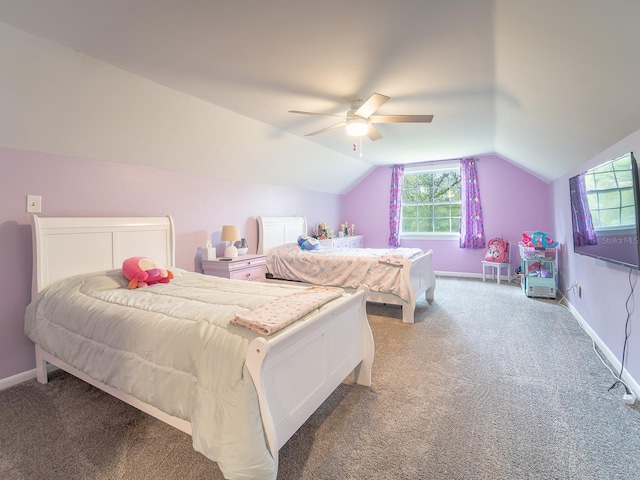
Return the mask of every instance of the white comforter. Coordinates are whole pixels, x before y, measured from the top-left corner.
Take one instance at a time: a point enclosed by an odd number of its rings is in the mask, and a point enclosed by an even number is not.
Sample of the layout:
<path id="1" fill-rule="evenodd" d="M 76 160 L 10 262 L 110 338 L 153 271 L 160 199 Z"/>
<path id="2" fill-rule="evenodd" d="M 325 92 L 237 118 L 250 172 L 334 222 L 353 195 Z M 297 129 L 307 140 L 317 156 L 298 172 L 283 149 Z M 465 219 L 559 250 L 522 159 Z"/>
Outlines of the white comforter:
<path id="1" fill-rule="evenodd" d="M 26 309 L 25 334 L 46 351 L 104 383 L 115 387 L 174 416 L 192 421 L 193 447 L 218 464 L 227 479 L 275 479 L 276 464 L 266 448 L 256 391 L 245 363 L 248 342 L 259 335 L 243 327 L 229 324 L 235 313 L 251 310 L 266 301 L 298 291 L 300 287 L 236 281 L 186 272 L 179 274 L 168 284 L 160 284 L 134 290 L 127 290 L 127 282 L 120 270 L 68 278 L 43 290 Z"/>

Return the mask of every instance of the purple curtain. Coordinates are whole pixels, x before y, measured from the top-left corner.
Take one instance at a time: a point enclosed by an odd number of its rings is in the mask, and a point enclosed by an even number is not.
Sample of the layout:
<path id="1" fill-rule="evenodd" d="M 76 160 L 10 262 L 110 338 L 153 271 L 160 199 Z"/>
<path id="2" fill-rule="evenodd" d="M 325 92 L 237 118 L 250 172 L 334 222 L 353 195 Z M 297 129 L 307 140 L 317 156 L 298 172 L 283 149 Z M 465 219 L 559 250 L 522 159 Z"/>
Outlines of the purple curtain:
<path id="1" fill-rule="evenodd" d="M 574 246 L 597 245 L 597 237 L 593 225 L 591 213 L 589 209 L 584 176 L 580 176 L 569 179 L 570 187 L 570 193 L 572 210 L 573 236 Z"/>
<path id="2" fill-rule="evenodd" d="M 460 159 L 461 175 L 461 212 L 460 235 L 459 244 L 460 248 L 480 249 L 486 246 L 485 240 L 479 184 L 477 175 L 476 162 L 474 158 Z"/>
<path id="3" fill-rule="evenodd" d="M 392 168 L 392 175 L 390 191 L 390 209 L 389 224 L 390 234 L 388 244 L 391 247 L 399 247 L 400 244 L 399 239 L 402 199 L 402 187 L 404 172 L 404 165 L 394 165 Z"/>

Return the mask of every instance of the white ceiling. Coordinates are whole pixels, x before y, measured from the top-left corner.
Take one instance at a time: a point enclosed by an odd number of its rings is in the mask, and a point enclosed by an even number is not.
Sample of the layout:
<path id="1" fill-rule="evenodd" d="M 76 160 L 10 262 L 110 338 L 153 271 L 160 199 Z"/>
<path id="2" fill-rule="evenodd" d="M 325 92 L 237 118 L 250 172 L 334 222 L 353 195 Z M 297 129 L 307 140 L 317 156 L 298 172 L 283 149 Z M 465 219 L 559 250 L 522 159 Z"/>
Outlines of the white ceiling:
<path id="1" fill-rule="evenodd" d="M 640 127 L 640 53 L 637 29 L 640 19 L 640 0 L 331 0 L 209 0 L 0 0 L 0 21 L 84 53 L 132 73 L 299 136 L 334 124 L 333 118 L 287 114 L 292 109 L 342 115 L 349 109 L 349 101 L 378 92 L 392 97 L 377 114 L 434 114 L 432 124 L 385 124 L 378 127 L 384 138 L 378 141 L 362 140 L 362 158 L 373 166 L 454 158 L 495 152 L 546 181 L 553 181 Z M 353 140 L 340 128 L 307 139 L 347 155 L 361 155 L 352 151 Z"/>

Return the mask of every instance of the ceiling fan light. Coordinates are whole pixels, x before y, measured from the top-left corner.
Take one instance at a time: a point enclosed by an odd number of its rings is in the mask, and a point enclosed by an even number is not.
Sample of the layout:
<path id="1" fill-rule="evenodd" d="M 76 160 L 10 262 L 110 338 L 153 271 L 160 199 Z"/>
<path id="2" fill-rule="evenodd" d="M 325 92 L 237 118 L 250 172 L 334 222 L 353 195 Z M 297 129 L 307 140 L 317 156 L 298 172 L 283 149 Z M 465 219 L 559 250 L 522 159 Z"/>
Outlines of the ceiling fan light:
<path id="1" fill-rule="evenodd" d="M 369 124 L 367 120 L 363 118 L 356 118 L 358 119 L 349 120 L 346 126 L 347 134 L 350 136 L 363 136 L 367 134 L 369 129 Z"/>

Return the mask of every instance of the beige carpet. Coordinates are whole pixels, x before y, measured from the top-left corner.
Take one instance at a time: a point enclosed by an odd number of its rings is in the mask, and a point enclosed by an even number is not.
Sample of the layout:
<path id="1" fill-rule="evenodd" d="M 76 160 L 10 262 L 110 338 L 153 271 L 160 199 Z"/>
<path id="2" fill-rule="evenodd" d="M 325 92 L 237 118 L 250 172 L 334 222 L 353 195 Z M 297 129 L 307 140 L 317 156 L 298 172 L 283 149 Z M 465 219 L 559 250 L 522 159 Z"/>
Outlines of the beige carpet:
<path id="1" fill-rule="evenodd" d="M 415 325 L 401 324 L 399 308 L 371 304 L 368 308 L 377 348 L 371 389 L 355 385 L 348 378 L 280 451 L 279 479 L 630 479 L 640 477 L 640 407 L 624 405 L 621 388 L 607 392 L 613 378 L 593 353 L 590 340 L 567 311 L 555 302 L 524 297 L 516 286 L 453 278 L 439 278 L 434 303 L 420 302 Z M 192 450 L 190 437 L 63 373 L 56 373 L 46 387 L 33 380 L 0 392 L 0 479 L 223 479 L 216 465 Z"/>

